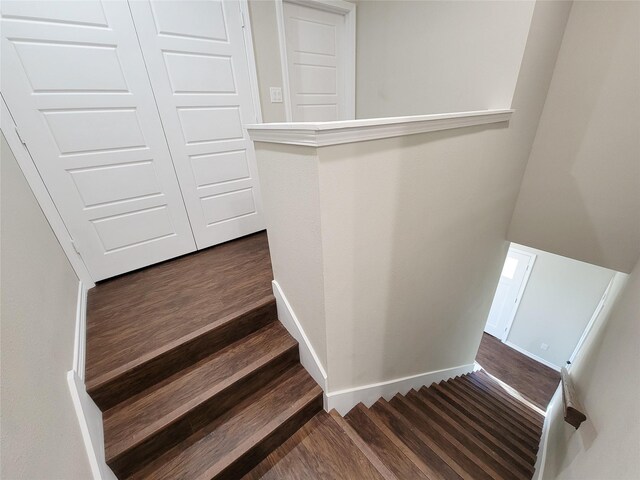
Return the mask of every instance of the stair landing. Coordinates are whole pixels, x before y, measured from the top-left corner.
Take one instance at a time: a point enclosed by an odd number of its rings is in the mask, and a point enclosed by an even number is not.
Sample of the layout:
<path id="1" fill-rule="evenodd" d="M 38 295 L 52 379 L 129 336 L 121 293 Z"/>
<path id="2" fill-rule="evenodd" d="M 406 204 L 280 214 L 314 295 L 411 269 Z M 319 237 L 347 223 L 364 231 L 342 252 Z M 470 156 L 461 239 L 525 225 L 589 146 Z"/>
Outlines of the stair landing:
<path id="1" fill-rule="evenodd" d="M 272 300 L 272 273 L 266 232 L 262 232 L 98 283 L 89 293 L 87 317 L 87 340 L 86 381 L 89 392 L 103 380 L 136 366 L 143 360 L 156 357 L 159 352 L 169 350 L 199 334 L 199 330 L 241 310 Z"/>

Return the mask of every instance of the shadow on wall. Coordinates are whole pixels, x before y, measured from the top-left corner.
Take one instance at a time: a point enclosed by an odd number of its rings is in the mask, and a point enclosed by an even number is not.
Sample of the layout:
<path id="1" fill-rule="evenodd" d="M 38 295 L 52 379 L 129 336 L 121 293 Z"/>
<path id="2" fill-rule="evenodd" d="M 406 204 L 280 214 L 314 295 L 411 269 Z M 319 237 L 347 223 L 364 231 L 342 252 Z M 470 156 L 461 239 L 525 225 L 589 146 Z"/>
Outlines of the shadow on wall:
<path id="1" fill-rule="evenodd" d="M 489 125 L 338 146 L 339 155 L 327 155 L 321 162 L 330 174 L 326 183 L 352 198 L 340 206 L 347 239 L 333 244 L 340 249 L 341 267 L 350 274 L 334 276 L 345 283 L 338 286 L 345 304 L 339 313 L 343 320 L 334 327 L 343 330 L 339 337 L 352 340 L 338 352 L 342 373 L 331 370 L 332 390 L 472 364 L 501 265 L 508 246 L 504 236 L 513 199 L 506 203 L 499 186 L 503 180 L 488 173 L 505 161 L 494 138 L 506 130 L 506 124 Z M 469 161 L 469 143 L 478 145 L 479 157 Z"/>
<path id="2" fill-rule="evenodd" d="M 533 146 L 509 234 L 509 240 L 561 255 L 628 273 L 634 262 L 635 239 L 640 238 L 640 222 L 635 205 L 640 205 L 640 169 L 636 158 L 640 152 L 637 133 L 639 115 L 637 87 L 633 80 L 638 77 L 637 45 L 630 45 L 637 18 L 624 2 L 581 2 L 573 6 L 552 82 Z M 634 261 L 622 261 L 623 257 Z"/>

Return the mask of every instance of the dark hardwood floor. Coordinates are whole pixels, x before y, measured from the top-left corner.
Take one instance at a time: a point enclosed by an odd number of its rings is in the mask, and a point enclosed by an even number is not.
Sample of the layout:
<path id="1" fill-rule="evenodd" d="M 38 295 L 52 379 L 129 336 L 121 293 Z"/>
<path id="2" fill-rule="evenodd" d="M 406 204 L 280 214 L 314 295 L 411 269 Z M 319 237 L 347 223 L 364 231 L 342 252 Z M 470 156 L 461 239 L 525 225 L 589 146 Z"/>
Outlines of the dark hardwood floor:
<path id="1" fill-rule="evenodd" d="M 479 364 L 489 373 L 516 390 L 534 404 L 543 410 L 546 409 L 560 381 L 560 373 L 511 348 L 496 338 L 484 332 L 476 360 Z"/>
<path id="2" fill-rule="evenodd" d="M 87 385 L 89 393 L 103 413 L 105 459 L 118 478 L 153 479 L 370 479 L 531 479 L 542 426 L 542 416 L 509 394 L 484 371 L 464 375 L 385 400 L 381 398 L 368 408 L 360 403 L 345 416 L 322 411 L 322 391 L 300 363 L 298 345 L 278 320 L 270 283 L 272 277 L 266 234 L 257 234 L 100 283 L 89 295 L 87 346 Z M 499 362 L 504 359 L 494 350 L 491 355 Z"/>
<path id="3" fill-rule="evenodd" d="M 362 404 L 357 405 L 343 418 L 334 411 L 329 414 L 320 412 L 246 475 L 242 480 L 275 479 L 328 479 L 372 479 L 403 480 L 407 479 L 484 480 L 502 479 L 525 480 L 532 478 L 543 421 L 542 416 L 506 392 L 485 372 L 480 371 L 411 391 L 406 395 L 397 395 L 389 401 L 382 398 L 368 408 Z"/>
<path id="4" fill-rule="evenodd" d="M 89 291 L 87 318 L 87 340 L 86 381 L 88 390 L 94 393 L 102 387 L 108 385 L 112 399 L 104 399 L 100 391 L 96 395 L 98 405 L 110 406 L 123 398 L 113 382 L 121 382 L 120 390 L 126 390 L 132 383 L 139 384 L 142 378 L 153 380 L 149 372 L 139 371 L 141 364 L 163 355 L 168 356 L 156 370 L 169 364 L 178 367 L 183 351 L 176 350 L 171 359 L 171 352 L 181 345 L 191 352 L 196 348 L 188 342 L 202 336 L 204 329 L 215 333 L 216 327 L 223 327 L 225 318 L 242 310 L 269 309 L 269 302 L 273 300 L 271 287 L 272 273 L 266 233 L 262 232 L 99 283 Z M 200 339 L 206 343 L 213 339 Z M 128 373 L 127 378 L 123 378 L 123 373 Z"/>

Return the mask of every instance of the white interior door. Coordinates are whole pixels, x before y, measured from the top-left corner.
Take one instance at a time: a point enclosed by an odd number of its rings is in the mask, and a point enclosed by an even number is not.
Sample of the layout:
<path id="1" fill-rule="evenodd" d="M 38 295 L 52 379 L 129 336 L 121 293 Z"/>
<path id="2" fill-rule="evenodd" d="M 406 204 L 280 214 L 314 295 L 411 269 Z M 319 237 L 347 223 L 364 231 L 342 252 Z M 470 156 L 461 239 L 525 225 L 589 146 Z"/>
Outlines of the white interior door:
<path id="1" fill-rule="evenodd" d="M 518 302 L 523 291 L 528 276 L 527 271 L 531 268 L 532 260 L 536 256 L 514 249 L 509 249 L 503 268 L 499 282 L 489 314 L 485 328 L 485 332 L 501 340 L 505 338 L 507 331 L 516 312 Z"/>
<path id="2" fill-rule="evenodd" d="M 353 39 L 347 30 L 347 15 L 310 7 L 285 1 L 283 6 L 286 46 L 286 55 L 292 117 L 292 121 L 329 121 L 353 119 L 355 114 L 353 106 L 353 80 L 349 74 L 354 60 L 350 54 L 354 50 Z"/>
<path id="3" fill-rule="evenodd" d="M 252 97 L 239 1 L 203 1 L 144 0 L 130 2 L 131 9 L 183 195 L 198 248 L 203 248 L 265 229 L 254 149 L 243 124 L 258 122 Z"/>
<path id="4" fill-rule="evenodd" d="M 36 2 L 3 0 L 0 6 L 2 18 L 2 92 L 22 137 L 47 188 L 93 278 L 99 280 L 195 250 L 195 245 L 138 43 L 128 4 L 123 0 L 73 2 L 63 1 Z"/>

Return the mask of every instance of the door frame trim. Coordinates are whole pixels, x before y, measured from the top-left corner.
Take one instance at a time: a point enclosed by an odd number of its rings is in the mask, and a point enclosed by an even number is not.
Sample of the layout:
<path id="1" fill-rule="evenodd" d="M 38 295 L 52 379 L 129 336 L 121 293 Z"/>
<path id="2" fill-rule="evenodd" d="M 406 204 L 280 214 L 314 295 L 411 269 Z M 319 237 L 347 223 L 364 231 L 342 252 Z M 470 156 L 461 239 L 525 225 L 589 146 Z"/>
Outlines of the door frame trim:
<path id="1" fill-rule="evenodd" d="M 282 75 L 283 99 L 286 122 L 293 122 L 290 83 L 286 50 L 286 44 L 284 10 L 284 2 L 304 6 L 323 11 L 345 15 L 345 36 L 348 42 L 348 47 L 346 51 L 346 69 L 345 73 L 346 83 L 345 103 L 347 107 L 346 118 L 338 120 L 355 120 L 355 110 L 356 98 L 355 94 L 356 84 L 356 4 L 342 0 L 275 0 L 277 26 Z"/>
<path id="2" fill-rule="evenodd" d="M 0 93 L 1 103 L 1 129 L 14 156 L 27 182 L 54 234 L 62 248 L 79 280 L 88 288 L 95 286 L 94 280 L 91 275 L 82 258 L 74 247 L 73 240 L 48 191 L 26 146 L 22 142 L 18 135 L 18 128 L 2 95 Z"/>
<path id="3" fill-rule="evenodd" d="M 248 3 L 248 0 L 240 0 L 239 4 L 243 26 L 242 24 L 246 59 L 247 59 L 251 92 L 255 113 L 257 123 L 263 123 L 263 121 L 259 91 L 259 85 L 256 64 L 252 32 L 252 28 Z"/>
<path id="4" fill-rule="evenodd" d="M 506 329 L 500 339 L 503 343 L 507 343 L 508 336 L 513 325 L 522 298 L 537 258 L 537 254 L 519 249 L 516 247 L 509 247 L 509 251 L 513 251 L 519 254 L 524 255 L 529 257 L 529 261 L 522 282 L 518 291 L 516 301 L 512 307 Z"/>

